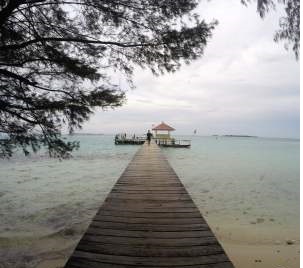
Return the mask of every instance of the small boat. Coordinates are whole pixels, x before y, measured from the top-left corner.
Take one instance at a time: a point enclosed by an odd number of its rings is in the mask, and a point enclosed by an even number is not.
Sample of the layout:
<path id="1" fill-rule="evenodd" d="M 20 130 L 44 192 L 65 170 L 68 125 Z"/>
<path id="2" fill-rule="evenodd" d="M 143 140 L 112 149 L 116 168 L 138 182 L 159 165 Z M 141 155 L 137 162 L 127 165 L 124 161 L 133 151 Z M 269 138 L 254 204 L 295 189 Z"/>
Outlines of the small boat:
<path id="1" fill-rule="evenodd" d="M 180 148 L 188 148 L 192 145 L 188 144 L 162 144 L 159 146 L 165 147 Z"/>
<path id="2" fill-rule="evenodd" d="M 191 141 L 189 140 L 176 140 L 173 138 L 169 138 L 171 139 L 155 139 L 156 144 L 158 144 L 158 145 L 163 147 L 180 148 L 189 148 L 191 145 Z"/>

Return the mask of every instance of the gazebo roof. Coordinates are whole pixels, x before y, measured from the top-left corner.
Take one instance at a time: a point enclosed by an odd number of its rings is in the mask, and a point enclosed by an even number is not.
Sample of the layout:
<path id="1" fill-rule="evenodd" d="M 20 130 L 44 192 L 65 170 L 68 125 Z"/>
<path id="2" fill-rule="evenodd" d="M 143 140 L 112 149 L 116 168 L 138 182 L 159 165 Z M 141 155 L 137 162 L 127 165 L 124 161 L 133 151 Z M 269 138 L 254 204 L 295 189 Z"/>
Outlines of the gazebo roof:
<path id="1" fill-rule="evenodd" d="M 175 129 L 168 125 L 163 122 L 162 123 L 153 128 L 152 130 L 158 130 L 163 131 L 161 130 L 166 131 L 174 131 Z"/>

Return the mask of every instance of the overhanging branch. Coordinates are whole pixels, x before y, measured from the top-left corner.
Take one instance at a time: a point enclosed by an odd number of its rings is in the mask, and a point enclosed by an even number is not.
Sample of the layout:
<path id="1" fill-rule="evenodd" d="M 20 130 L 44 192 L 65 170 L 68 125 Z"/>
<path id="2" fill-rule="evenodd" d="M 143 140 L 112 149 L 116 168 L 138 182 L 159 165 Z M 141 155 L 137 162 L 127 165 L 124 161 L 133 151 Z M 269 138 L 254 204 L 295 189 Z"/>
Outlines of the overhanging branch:
<path id="1" fill-rule="evenodd" d="M 36 38 L 22 43 L 10 45 L 8 45 L 0 47 L 0 50 L 19 49 L 25 48 L 26 46 L 40 42 L 49 42 L 47 41 L 56 42 L 71 42 L 87 44 L 93 44 L 108 45 L 112 45 L 125 48 L 134 47 L 144 47 L 148 46 L 153 47 L 157 46 L 164 45 L 164 43 L 122 43 L 110 41 L 105 41 L 93 40 L 77 38 L 62 38 L 46 37 L 44 38 Z"/>

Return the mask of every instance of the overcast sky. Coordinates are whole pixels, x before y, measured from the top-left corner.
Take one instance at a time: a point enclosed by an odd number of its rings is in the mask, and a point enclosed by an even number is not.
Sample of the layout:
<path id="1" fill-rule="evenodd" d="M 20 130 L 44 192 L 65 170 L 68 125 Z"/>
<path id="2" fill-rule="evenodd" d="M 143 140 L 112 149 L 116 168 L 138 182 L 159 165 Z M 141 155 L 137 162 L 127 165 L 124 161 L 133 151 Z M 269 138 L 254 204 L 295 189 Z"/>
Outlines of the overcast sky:
<path id="1" fill-rule="evenodd" d="M 150 71 L 137 69 L 134 76 L 134 82 L 136 89 L 127 92 L 127 103 L 123 107 L 107 111 L 97 111 L 84 126 L 82 132 L 89 133 L 116 133 L 120 132 L 135 133 L 145 133 L 153 124 L 157 124 L 163 121 L 177 128 L 175 134 L 192 134 L 196 128 L 199 135 L 225 134 L 243 134 L 270 137 L 299 137 L 299 62 L 295 60 L 294 53 L 285 50 L 282 43 L 273 43 L 273 35 L 278 26 L 279 17 L 283 14 L 282 9 L 272 12 L 262 21 L 256 11 L 256 3 L 246 7 L 240 4 L 240 0 L 214 0 L 210 2 L 203 0 L 199 7 L 199 14 L 209 22 L 214 18 L 219 20 L 219 24 L 213 33 L 213 37 L 207 46 L 204 57 L 182 68 L 176 73 L 158 77 L 154 77 Z"/>

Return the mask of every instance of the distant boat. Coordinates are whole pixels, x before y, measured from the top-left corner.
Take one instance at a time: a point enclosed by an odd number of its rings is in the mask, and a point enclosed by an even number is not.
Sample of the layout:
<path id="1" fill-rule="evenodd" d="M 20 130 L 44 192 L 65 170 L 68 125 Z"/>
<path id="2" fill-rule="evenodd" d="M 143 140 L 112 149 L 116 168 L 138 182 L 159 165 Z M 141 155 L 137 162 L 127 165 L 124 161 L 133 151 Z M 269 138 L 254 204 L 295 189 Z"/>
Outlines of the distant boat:
<path id="1" fill-rule="evenodd" d="M 196 134 L 197 132 L 196 128 L 193 133 Z"/>
<path id="2" fill-rule="evenodd" d="M 230 135 L 223 135 L 223 137 L 236 137 L 237 139 L 237 137 L 252 138 L 258 138 L 258 136 L 244 135 L 232 135 L 228 134 Z"/>
<path id="3" fill-rule="evenodd" d="M 101 133 L 80 133 L 76 132 L 74 133 L 68 134 L 72 136 L 72 135 L 83 136 L 102 136 L 105 134 Z"/>

